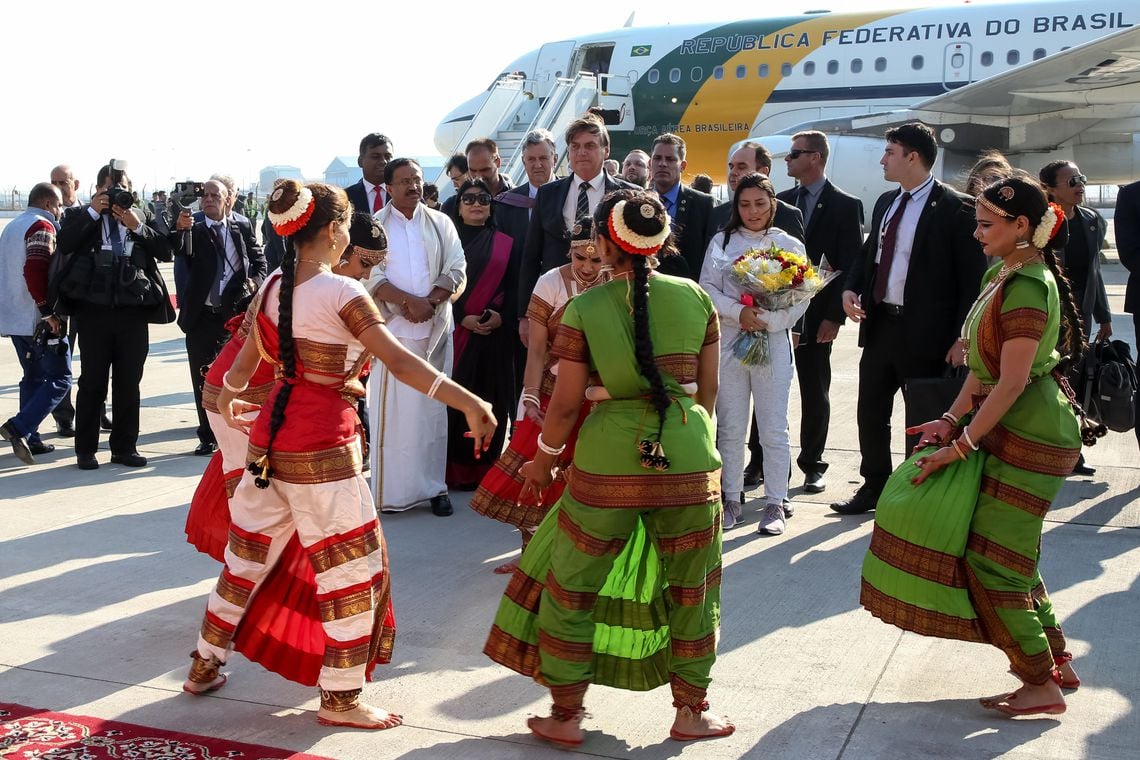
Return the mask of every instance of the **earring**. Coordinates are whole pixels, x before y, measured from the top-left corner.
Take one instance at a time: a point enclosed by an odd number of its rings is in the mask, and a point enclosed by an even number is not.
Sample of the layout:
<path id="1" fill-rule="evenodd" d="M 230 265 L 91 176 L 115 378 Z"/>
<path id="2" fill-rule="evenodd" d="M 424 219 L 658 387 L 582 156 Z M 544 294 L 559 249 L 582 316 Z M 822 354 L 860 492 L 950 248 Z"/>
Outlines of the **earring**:
<path id="1" fill-rule="evenodd" d="M 1030 247 L 1030 243 L 1027 241 L 1018 241 L 1015 246 L 1015 248 L 1020 249 L 1025 249 Z"/>

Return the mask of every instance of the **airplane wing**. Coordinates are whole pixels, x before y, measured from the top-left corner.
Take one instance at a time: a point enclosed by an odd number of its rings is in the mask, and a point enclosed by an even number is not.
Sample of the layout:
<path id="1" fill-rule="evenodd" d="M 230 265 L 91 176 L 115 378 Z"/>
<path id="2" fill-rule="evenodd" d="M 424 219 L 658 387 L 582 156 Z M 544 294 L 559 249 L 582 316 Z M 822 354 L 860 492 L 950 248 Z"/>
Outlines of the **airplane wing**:
<path id="1" fill-rule="evenodd" d="M 1122 30 L 920 102 L 909 109 L 834 120 L 838 132 L 881 136 L 884 128 L 916 118 L 940 130 L 940 139 L 949 148 L 966 152 L 995 147 L 1009 153 L 1046 151 L 1067 142 L 1131 142 L 1133 132 L 1140 132 L 1140 26 Z"/>

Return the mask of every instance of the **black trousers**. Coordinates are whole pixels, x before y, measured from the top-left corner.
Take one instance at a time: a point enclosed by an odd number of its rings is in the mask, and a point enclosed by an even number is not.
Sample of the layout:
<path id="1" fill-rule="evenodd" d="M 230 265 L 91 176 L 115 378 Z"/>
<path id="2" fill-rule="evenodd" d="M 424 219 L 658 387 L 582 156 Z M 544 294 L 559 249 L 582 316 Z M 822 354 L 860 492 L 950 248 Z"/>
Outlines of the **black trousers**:
<path id="1" fill-rule="evenodd" d="M 893 469 L 890 449 L 891 441 L 891 419 L 895 395 L 903 387 L 907 378 L 940 377 L 945 365 L 944 359 L 923 359 L 913 357 L 906 347 L 903 316 L 894 316 L 878 313 L 866 324 L 865 343 L 859 365 L 859 386 L 857 408 L 858 433 L 861 457 L 860 473 L 864 479 L 865 487 L 875 494 L 880 493 Z"/>
<path id="2" fill-rule="evenodd" d="M 1140 312 L 1133 313 L 1134 331 L 1134 337 L 1136 353 L 1134 355 L 1134 359 L 1140 358 Z M 1140 419 L 1138 419 L 1134 428 L 1137 439 L 1138 445 L 1140 445 Z"/>
<path id="3" fill-rule="evenodd" d="M 215 359 L 230 335 L 224 325 L 235 314 L 229 308 L 213 313 L 206 306 L 200 313 L 194 326 L 186 333 L 185 342 L 196 409 L 199 423 L 195 433 L 201 443 L 216 443 L 216 439 L 202 405 L 202 393 L 205 372 Z"/>
<path id="4" fill-rule="evenodd" d="M 800 343 L 794 352 L 795 363 L 801 401 L 800 452 L 796 461 L 797 465 L 805 474 L 826 472 L 828 465 L 823 459 L 828 435 L 831 409 L 829 395 L 832 375 L 830 362 L 832 343 L 812 343 Z"/>
<path id="5" fill-rule="evenodd" d="M 100 422 L 110 380 L 113 375 L 111 400 L 114 413 L 109 441 L 110 451 L 116 455 L 136 452 L 139 433 L 140 387 L 146 358 L 149 351 L 149 327 L 145 310 L 135 308 L 119 308 L 84 305 L 77 309 L 78 338 L 81 355 L 81 370 L 76 397 L 75 448 L 76 455 L 93 455 L 98 449 Z"/>

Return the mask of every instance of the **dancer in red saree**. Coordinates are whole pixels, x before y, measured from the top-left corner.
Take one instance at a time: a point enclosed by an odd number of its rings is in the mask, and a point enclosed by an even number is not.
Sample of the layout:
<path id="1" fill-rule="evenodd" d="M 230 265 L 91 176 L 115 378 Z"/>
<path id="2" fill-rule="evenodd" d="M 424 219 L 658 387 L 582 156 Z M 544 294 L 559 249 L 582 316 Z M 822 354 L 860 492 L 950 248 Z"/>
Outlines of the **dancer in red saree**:
<path id="1" fill-rule="evenodd" d="M 295 533 L 315 573 L 318 605 L 325 637 L 323 662 L 318 679 L 321 695 L 319 723 L 380 730 L 400 725 L 402 718 L 359 701 L 362 688 L 374 665 L 389 659 L 394 636 L 389 607 L 391 588 L 383 536 L 361 469 L 363 457 L 355 402 L 364 392 L 357 376 L 373 354 L 402 382 L 465 412 L 475 448 L 484 451 L 497 424 L 489 406 L 404 349 L 386 332 L 373 300 L 359 282 L 334 275 L 331 269 L 348 243 L 350 205 L 343 190 L 322 184 L 303 186 L 291 180 L 280 185 L 270 197 L 269 216 L 277 233 L 290 238 L 280 272 L 269 277 L 253 307 L 250 335 L 225 376 L 217 406 L 228 426 L 250 430 L 248 457 L 250 473 L 242 478 L 231 502 L 232 524 L 223 572 L 210 598 L 184 691 L 198 695 L 223 687 L 227 677 L 219 672 L 249 605 Z M 254 374 L 259 357 L 274 366 L 279 377 L 266 402 L 272 411 L 251 421 L 241 417 L 251 406 L 236 399 Z"/>

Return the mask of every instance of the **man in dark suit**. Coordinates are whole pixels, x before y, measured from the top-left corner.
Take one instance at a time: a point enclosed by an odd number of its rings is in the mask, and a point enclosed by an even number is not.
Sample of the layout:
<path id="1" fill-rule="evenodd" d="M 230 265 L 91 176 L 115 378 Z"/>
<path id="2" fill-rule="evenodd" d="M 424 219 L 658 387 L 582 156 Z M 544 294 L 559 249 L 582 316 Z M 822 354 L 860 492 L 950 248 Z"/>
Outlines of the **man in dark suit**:
<path id="1" fill-rule="evenodd" d="M 861 201 L 836 187 L 824 174 L 830 147 L 825 134 L 816 130 L 794 134 L 790 150 L 785 159 L 788 174 L 799 182 L 797 187 L 780 193 L 778 198 L 799 209 L 804 216 L 807 253 L 817 267 L 825 256 L 832 269 L 846 272 L 862 246 L 863 209 Z M 826 486 L 823 476 L 829 466 L 823 459 L 830 421 L 831 347 L 845 318 L 842 305 L 843 282 L 839 276 L 814 298 L 801 324 L 799 342 L 794 351 L 801 403 L 800 448 L 797 464 L 805 476 L 804 492 L 821 493 Z"/>
<path id="2" fill-rule="evenodd" d="M 688 277 L 696 281 L 699 277 L 708 242 L 715 230 L 712 225 L 713 197 L 681 184 L 681 176 L 687 166 L 685 141 L 677 135 L 667 133 L 659 136 L 654 140 L 651 157 L 652 187 L 661 199 L 671 220 L 674 244 L 681 255 L 662 258 L 658 271 L 664 274 Z"/>
<path id="3" fill-rule="evenodd" d="M 772 165 L 771 153 L 760 143 L 750 141 L 744 144 L 731 155 L 728 167 L 728 184 L 731 192 L 735 193 L 737 184 L 742 177 L 755 172 L 771 177 Z M 778 199 L 773 225 L 802 241 L 804 240 L 804 229 L 803 214 L 794 206 Z M 732 203 L 731 199 L 713 209 L 713 223 L 715 230 L 722 230 L 727 224 L 731 216 Z"/>
<path id="4" fill-rule="evenodd" d="M 520 265 L 519 313 L 525 313 L 532 292 L 539 277 L 544 273 L 567 262 L 571 230 L 577 217 L 592 212 L 605 194 L 620 189 L 639 189 L 623 180 L 611 177 L 603 171 L 603 162 L 608 157 L 610 146 L 608 133 L 600 118 L 591 113 L 570 123 L 566 132 L 566 138 L 571 176 L 544 185 L 536 194 Z"/>
<path id="5" fill-rule="evenodd" d="M 467 144 L 464 155 L 467 166 L 466 176 L 473 179 L 478 178 L 482 179 L 489 189 L 493 198 L 513 188 L 510 179 L 500 173 L 501 161 L 497 143 L 489 137 L 482 137 L 471 141 Z M 454 221 L 458 222 L 458 195 L 454 194 L 444 201 L 440 209 Z M 491 214 L 497 213 L 497 209 L 493 208 Z"/>
<path id="6" fill-rule="evenodd" d="M 388 201 L 387 191 L 384 185 L 384 169 L 393 156 L 393 143 L 388 137 L 378 132 L 367 134 L 360 142 L 357 162 L 362 171 L 362 179 L 345 189 L 349 199 L 356 211 L 367 213 L 374 213 L 382 209 Z"/>
<path id="7" fill-rule="evenodd" d="M 202 404 L 203 368 L 213 362 L 228 336 L 225 323 L 239 312 L 267 274 L 266 260 L 248 219 L 226 216 L 229 198 L 227 187 L 217 179 L 205 182 L 201 201 L 203 218 L 196 222 L 187 211 L 180 214 L 171 240 L 175 255 L 185 258 L 188 270 L 185 293 L 181 294 L 178 324 L 184 334 L 199 425 L 196 432 L 199 440 L 195 455 L 210 455 L 218 447 Z"/>
<path id="8" fill-rule="evenodd" d="M 1116 244 L 1120 261 L 1129 272 L 1125 295 L 1124 312 L 1132 314 L 1134 324 L 1134 336 L 1137 347 L 1137 356 L 1140 356 L 1140 182 L 1135 182 L 1120 188 L 1117 197 L 1114 218 Z M 1140 423 L 1136 428 L 1138 442 L 1140 442 Z"/>
<path id="9" fill-rule="evenodd" d="M 889 129 L 882 164 L 886 180 L 898 182 L 901 187 L 883 194 L 875 204 L 870 235 L 846 275 L 842 306 L 847 316 L 860 324 L 859 343 L 863 349 L 859 369 L 859 391 L 857 412 L 863 484 L 850 499 L 830 505 L 836 513 L 853 514 L 873 509 L 892 469 L 890 420 L 896 392 L 914 378 L 939 378 L 948 363 L 959 367 L 965 359 L 959 331 L 968 311 L 977 296 L 986 261 L 973 234 L 976 225 L 971 200 L 931 176 L 938 150 L 933 130 L 917 121 Z"/>

